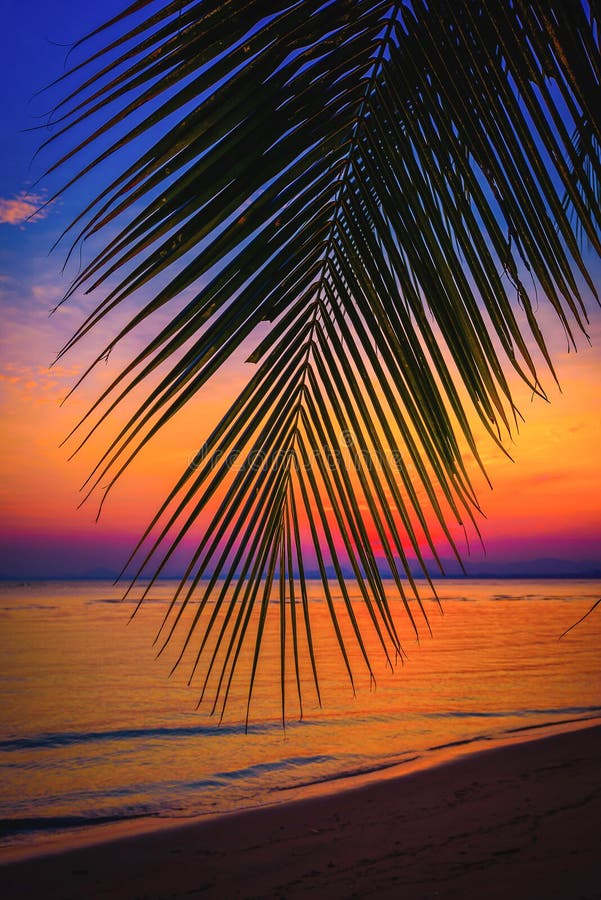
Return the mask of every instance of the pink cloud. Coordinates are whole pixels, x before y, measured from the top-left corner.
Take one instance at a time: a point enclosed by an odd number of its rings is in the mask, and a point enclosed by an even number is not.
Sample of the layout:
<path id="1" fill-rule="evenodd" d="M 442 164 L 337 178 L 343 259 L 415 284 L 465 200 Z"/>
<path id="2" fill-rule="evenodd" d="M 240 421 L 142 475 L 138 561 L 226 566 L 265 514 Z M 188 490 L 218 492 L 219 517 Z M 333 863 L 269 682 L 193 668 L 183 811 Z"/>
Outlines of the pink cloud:
<path id="1" fill-rule="evenodd" d="M 29 194 L 25 191 L 23 191 L 11 198 L 4 198 L 0 197 L 0 223 L 15 225 L 22 225 L 28 221 L 35 221 L 45 218 L 48 213 L 48 207 L 40 208 L 44 202 L 44 197 L 39 194 Z"/>

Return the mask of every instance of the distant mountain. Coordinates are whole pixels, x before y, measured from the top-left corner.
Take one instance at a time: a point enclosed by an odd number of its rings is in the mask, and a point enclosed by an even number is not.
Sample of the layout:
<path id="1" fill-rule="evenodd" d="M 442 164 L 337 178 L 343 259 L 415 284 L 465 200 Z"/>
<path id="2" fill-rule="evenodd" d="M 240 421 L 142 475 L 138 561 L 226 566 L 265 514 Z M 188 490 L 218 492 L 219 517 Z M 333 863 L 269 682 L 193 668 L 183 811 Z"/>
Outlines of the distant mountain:
<path id="1" fill-rule="evenodd" d="M 506 561 L 492 560 L 479 560 L 475 563 L 465 560 L 466 577 L 473 578 L 601 578 L 601 565 L 589 560 L 568 560 L 556 558 L 540 558 L 529 560 Z M 442 559 L 445 575 L 441 575 L 437 565 L 432 561 L 428 561 L 430 574 L 435 581 L 441 578 L 459 578 L 464 576 L 459 565 L 455 559 Z M 389 578 L 390 574 L 385 559 L 378 559 L 378 567 L 382 576 Z M 423 573 L 416 562 L 412 561 L 410 567 L 412 575 L 418 579 Z M 305 573 L 308 579 L 321 579 L 319 569 L 308 569 Z M 333 566 L 326 566 L 327 576 L 336 581 L 336 574 Z M 342 567 L 343 576 L 350 579 L 354 577 L 351 570 Z"/>
<path id="2" fill-rule="evenodd" d="M 593 560 L 571 560 L 544 557 L 530 560 L 479 560 L 472 562 L 468 559 L 464 561 L 467 578 L 487 579 L 496 578 L 578 578 L 601 579 L 601 563 Z M 35 579 L 68 579 L 87 580 L 103 579 L 113 581 L 117 576 L 117 571 L 104 565 L 86 569 L 76 575 L 55 573 L 43 575 L 25 575 L 22 571 L 8 572 L 0 571 L 0 580 L 20 578 Z M 441 575 L 436 564 L 427 560 L 431 577 L 435 580 L 443 578 L 462 578 L 463 574 L 457 560 L 445 557 L 442 561 L 445 575 Z M 318 568 L 306 568 L 305 572 L 306 578 L 319 580 L 321 576 Z M 377 560 L 379 569 L 383 577 L 389 578 L 390 574 L 385 560 L 381 558 Z M 415 561 L 410 561 L 411 574 L 418 579 L 422 576 L 421 570 Z M 348 566 L 341 566 L 344 579 L 352 580 L 355 574 Z M 328 578 L 333 582 L 338 580 L 333 566 L 327 565 L 326 570 Z M 168 572 L 162 578 L 177 579 L 182 573 Z"/>
<path id="3" fill-rule="evenodd" d="M 590 560 L 569 560 L 549 557 L 526 560 L 479 560 L 473 563 L 468 559 L 464 560 L 467 578 L 601 578 L 601 562 Z M 460 567 L 456 560 L 452 559 L 442 560 L 446 576 L 439 576 L 434 565 L 431 569 L 432 576 L 437 578 L 444 577 L 455 578 L 463 576 Z M 412 567 L 414 574 L 418 574 L 418 567 Z"/>

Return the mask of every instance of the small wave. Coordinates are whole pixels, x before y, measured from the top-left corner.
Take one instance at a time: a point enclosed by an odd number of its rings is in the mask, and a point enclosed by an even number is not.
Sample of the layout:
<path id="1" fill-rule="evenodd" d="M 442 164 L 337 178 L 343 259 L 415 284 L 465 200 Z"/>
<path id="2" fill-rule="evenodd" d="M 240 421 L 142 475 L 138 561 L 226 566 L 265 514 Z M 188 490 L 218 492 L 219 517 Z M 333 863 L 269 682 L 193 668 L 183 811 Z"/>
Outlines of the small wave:
<path id="1" fill-rule="evenodd" d="M 134 603 L 137 601 L 133 600 L 128 601 L 121 597 L 117 598 L 99 598 L 91 599 L 86 601 L 86 605 L 106 604 L 117 605 L 130 603 Z"/>
<path id="2" fill-rule="evenodd" d="M 325 763 L 334 761 L 334 757 L 326 755 L 316 755 L 318 756 L 292 757 L 267 763 L 262 763 L 242 769 L 228 771 L 216 773 L 212 778 L 224 781 L 229 781 L 242 779 L 253 778 L 263 773 L 268 773 L 284 769 L 289 769 L 309 765 Z M 197 786 L 194 782 L 187 786 Z"/>
<path id="3" fill-rule="evenodd" d="M 437 745 L 434 745 L 427 748 L 428 751 L 434 751 L 466 745 L 476 742 L 487 741 L 491 739 L 491 735 L 481 734 L 469 738 L 461 739 Z"/>
<path id="4" fill-rule="evenodd" d="M 412 762 L 420 758 L 418 754 L 409 757 L 375 765 L 371 765 L 352 769 L 325 775 L 306 781 L 283 786 L 277 786 L 271 789 L 274 791 L 286 791 L 347 779 L 371 774 L 408 763 Z"/>
<path id="5" fill-rule="evenodd" d="M 250 723 L 246 726 L 243 722 L 217 725 L 184 726 L 119 729 L 103 731 L 79 732 L 59 732 L 45 733 L 24 737 L 16 737 L 0 741 L 0 751 L 7 752 L 25 750 L 48 749 L 98 742 L 117 742 L 158 738 L 205 737 L 251 734 L 282 733 L 281 720 Z M 371 724 L 388 721 L 388 715 L 369 715 L 336 719 L 336 726 L 355 726 L 359 723 L 364 724 Z M 332 720 L 303 718 L 302 720 L 286 722 L 286 730 L 302 729 L 329 728 Z"/>
<path id="6" fill-rule="evenodd" d="M 521 718 L 535 716 L 578 715 L 592 713 L 601 713 L 601 706 L 585 706 L 581 707 L 547 708 L 539 709 L 522 709 L 487 711 L 473 710 L 464 710 L 437 712 L 433 712 L 428 715 L 428 718 L 455 718 L 459 719 L 468 718 L 503 718 L 514 717 Z"/>
<path id="7" fill-rule="evenodd" d="M 511 713 L 495 711 L 458 711 L 433 712 L 428 714 L 427 717 L 432 719 L 439 718 L 447 719 L 448 718 L 457 718 L 461 719 L 466 718 L 497 718 L 516 713 Z"/>
<path id="8" fill-rule="evenodd" d="M 0 607 L 0 611 L 5 612 L 21 612 L 43 610 L 54 610 L 60 608 L 56 605 L 42 604 L 33 603 L 29 604 L 13 603 L 15 604 Z"/>
<path id="9" fill-rule="evenodd" d="M 143 740 L 158 738 L 168 738 L 195 737 L 242 734 L 246 731 L 250 734 L 266 733 L 281 730 L 281 722 L 262 722 L 264 723 L 249 724 L 247 730 L 244 723 L 209 726 L 185 726 L 119 729 L 103 731 L 81 732 L 55 732 L 20 738 L 16 738 L 0 741 L 0 751 L 12 751 L 42 749 L 48 749 L 86 743 Z M 294 723 L 287 727 L 293 727 Z"/>
<path id="10" fill-rule="evenodd" d="M 435 751 L 473 743 L 493 740 L 500 734 L 511 734 L 544 728 L 595 720 L 601 718 L 601 707 L 571 708 L 556 710 L 525 711 L 521 713 L 516 712 L 512 715 L 522 715 L 533 714 L 548 715 L 559 712 L 577 714 L 581 712 L 590 712 L 590 715 L 577 715 L 573 718 L 559 719 L 552 719 L 539 723 L 509 728 L 496 733 L 475 735 L 471 737 L 429 747 L 427 751 Z M 499 713 L 501 717 L 507 714 Z"/>
<path id="11" fill-rule="evenodd" d="M 134 819 L 147 818 L 153 814 L 148 812 L 126 812 L 106 815 L 91 816 L 77 815 L 6 818 L 0 818 L 0 838 L 4 839 L 22 834 L 37 832 L 45 832 L 57 830 L 67 830 L 89 826 L 93 826 L 111 823 L 128 819 Z"/>
<path id="12" fill-rule="evenodd" d="M 560 721 L 555 720 L 548 722 L 534 724 L 507 729 L 504 733 L 515 733 L 538 729 L 556 725 L 573 724 L 578 722 L 591 721 L 601 718 L 601 710 L 599 713 L 587 716 L 580 716 L 576 718 L 565 719 Z M 591 708 L 594 709 L 601 709 L 599 708 Z"/>
<path id="13" fill-rule="evenodd" d="M 543 593 L 536 593 L 494 594 L 490 596 L 489 600 L 494 601 L 515 601 L 530 602 L 534 601 L 557 602 L 578 602 L 590 600 L 591 602 L 599 597 L 597 593 L 586 594 L 582 592 L 578 592 L 573 595 L 566 593 L 553 593 L 545 592 Z"/>

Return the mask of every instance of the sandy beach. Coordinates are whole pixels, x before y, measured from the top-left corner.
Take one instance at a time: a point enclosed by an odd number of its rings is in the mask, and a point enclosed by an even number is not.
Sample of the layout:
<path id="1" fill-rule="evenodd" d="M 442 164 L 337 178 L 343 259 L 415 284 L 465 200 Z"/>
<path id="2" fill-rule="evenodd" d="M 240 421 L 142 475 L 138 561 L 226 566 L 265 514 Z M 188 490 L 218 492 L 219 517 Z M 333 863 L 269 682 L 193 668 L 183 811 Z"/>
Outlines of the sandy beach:
<path id="1" fill-rule="evenodd" d="M 408 900 L 485 898 L 554 898 L 588 900 L 601 897 L 601 725 L 477 753 L 437 767 L 332 794 L 223 817 L 5 865 L 0 868 L 0 895 L 6 899 L 42 897 L 46 900 L 109 898 L 326 898 L 403 897 Z"/>

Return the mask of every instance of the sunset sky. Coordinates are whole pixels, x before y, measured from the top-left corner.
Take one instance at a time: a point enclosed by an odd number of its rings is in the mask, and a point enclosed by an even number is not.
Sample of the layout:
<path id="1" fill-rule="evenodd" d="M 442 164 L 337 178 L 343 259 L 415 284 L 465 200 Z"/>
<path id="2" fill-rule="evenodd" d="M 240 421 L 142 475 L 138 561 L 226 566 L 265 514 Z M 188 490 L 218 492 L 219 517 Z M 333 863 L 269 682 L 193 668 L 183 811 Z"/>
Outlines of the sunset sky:
<path id="1" fill-rule="evenodd" d="M 37 208 L 73 169 L 35 184 L 53 157 L 47 152 L 34 159 L 35 151 L 46 131 L 27 132 L 51 106 L 47 95 L 33 95 L 61 73 L 68 43 L 95 24 L 98 7 L 67 0 L 59 2 L 1 0 L 3 89 L 0 143 L 0 294 L 2 306 L 0 345 L 0 386 L 2 410 L 0 521 L 0 577 L 76 576 L 118 570 L 155 509 L 253 370 L 239 359 L 222 372 L 138 459 L 118 486 L 96 524 L 97 498 L 78 509 L 79 490 L 113 430 L 108 429 L 71 462 L 68 448 L 58 446 L 102 388 L 146 337 L 142 329 L 86 381 L 62 408 L 58 405 L 93 354 L 124 317 L 124 311 L 111 320 L 108 333 L 98 334 L 50 368 L 54 356 L 94 304 L 93 298 L 76 296 L 49 317 L 77 269 L 78 259 L 61 272 L 69 242 L 48 253 L 57 238 L 94 192 L 94 178 L 32 216 Z M 563 330 L 540 301 L 541 321 L 557 367 L 561 393 L 548 375 L 544 380 L 551 402 L 547 404 L 516 383 L 515 396 L 526 421 L 513 441 L 506 444 L 515 462 L 510 462 L 484 436 L 479 444 L 493 487 L 492 492 L 473 469 L 479 497 L 487 516 L 481 523 L 487 565 L 499 570 L 513 562 L 553 558 L 574 562 L 584 570 L 601 565 L 601 492 L 598 463 L 601 432 L 599 389 L 601 370 L 601 315 L 589 297 L 591 348 L 581 335 L 578 354 L 568 353 Z M 473 539 L 467 568 L 482 569 L 484 555 Z M 119 2 L 102 3 L 103 16 L 122 8 Z M 599 283 L 600 267 L 588 254 L 594 279 Z M 458 533 L 459 548 L 465 550 L 464 538 Z"/>

